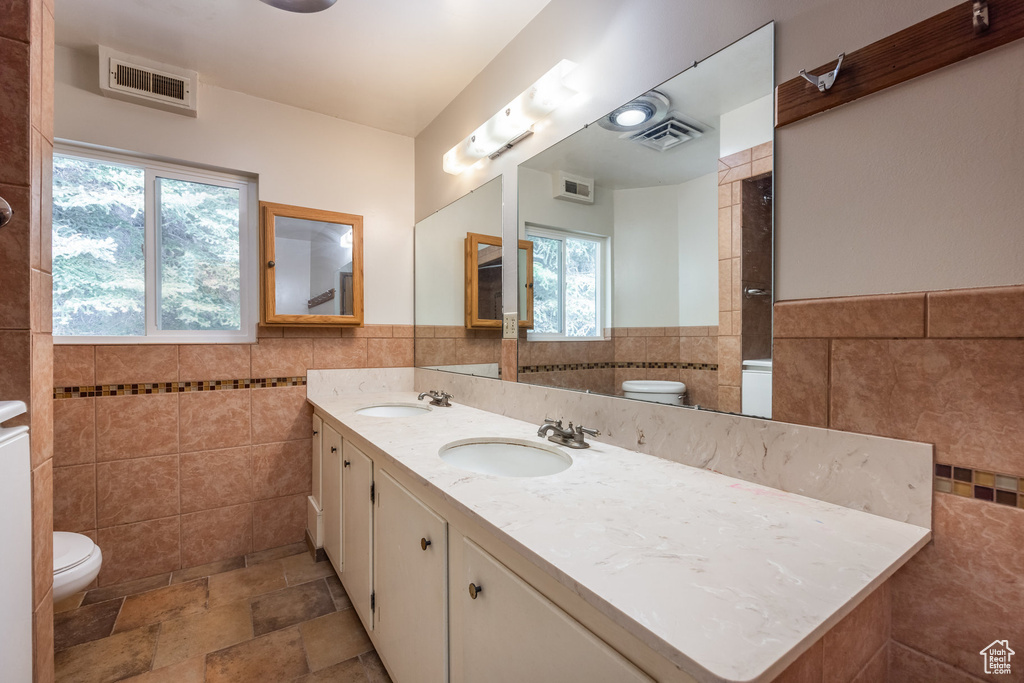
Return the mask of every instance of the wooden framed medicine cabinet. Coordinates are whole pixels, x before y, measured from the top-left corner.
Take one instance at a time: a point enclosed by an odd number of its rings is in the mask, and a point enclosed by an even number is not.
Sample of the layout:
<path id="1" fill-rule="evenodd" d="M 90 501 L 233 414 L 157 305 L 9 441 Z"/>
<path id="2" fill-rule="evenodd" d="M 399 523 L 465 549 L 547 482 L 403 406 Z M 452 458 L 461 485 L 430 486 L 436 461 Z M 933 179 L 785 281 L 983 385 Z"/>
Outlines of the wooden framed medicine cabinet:
<path id="1" fill-rule="evenodd" d="M 498 236 L 468 232 L 465 241 L 465 320 L 467 329 L 493 329 L 502 327 L 502 239 Z M 528 329 L 532 328 L 533 298 L 533 243 L 528 240 L 518 240 L 520 290 L 527 295 L 520 294 L 519 309 L 519 326 Z"/>
<path id="2" fill-rule="evenodd" d="M 361 326 L 363 322 L 363 216 L 265 202 L 260 202 L 261 300 L 261 324 L 273 326 L 339 325 Z"/>

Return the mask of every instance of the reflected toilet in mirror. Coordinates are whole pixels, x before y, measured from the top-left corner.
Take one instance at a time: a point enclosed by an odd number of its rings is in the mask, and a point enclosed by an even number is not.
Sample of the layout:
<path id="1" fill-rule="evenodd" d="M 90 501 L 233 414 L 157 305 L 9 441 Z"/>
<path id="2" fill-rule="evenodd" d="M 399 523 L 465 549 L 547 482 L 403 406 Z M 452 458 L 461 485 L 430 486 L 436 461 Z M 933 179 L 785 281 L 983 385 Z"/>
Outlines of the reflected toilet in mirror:
<path id="1" fill-rule="evenodd" d="M 522 382 L 770 417 L 771 316 L 772 312 L 773 25 L 769 24 L 609 113 L 601 119 L 519 165 L 518 236 L 534 244 L 531 290 L 520 265 L 520 295 L 533 294 L 534 327 L 520 333 L 518 379 Z M 667 382 L 646 391 L 639 381 Z"/>

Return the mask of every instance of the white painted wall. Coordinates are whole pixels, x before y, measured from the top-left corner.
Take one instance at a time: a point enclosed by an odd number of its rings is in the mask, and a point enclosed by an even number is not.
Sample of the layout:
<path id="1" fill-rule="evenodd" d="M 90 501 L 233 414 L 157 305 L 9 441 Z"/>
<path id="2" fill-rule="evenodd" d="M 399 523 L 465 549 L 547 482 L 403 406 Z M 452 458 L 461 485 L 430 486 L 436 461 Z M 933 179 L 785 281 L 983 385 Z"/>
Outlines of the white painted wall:
<path id="1" fill-rule="evenodd" d="M 1019 217 L 1024 214 L 1024 194 L 1018 190 L 1024 173 L 1024 127 L 1015 125 L 1024 115 L 1024 43 L 1018 42 L 778 131 L 776 142 L 777 297 L 784 299 L 1024 283 L 1024 236 Z M 503 228 L 509 236 L 516 232 L 516 165 L 614 108 L 769 21 L 777 21 L 776 79 L 789 80 L 802 68 L 813 68 L 954 6 L 956 0 L 846 0 L 722 0 L 712 3 L 689 0 L 553 0 L 416 139 L 416 214 L 423 217 L 488 178 L 505 174 Z M 459 177 L 442 173 L 440 156 L 563 57 L 579 63 L 570 83 L 584 95 L 546 119 L 533 136 L 497 159 Z M 506 275 L 505 292 L 515 291 L 515 279 Z"/>
<path id="2" fill-rule="evenodd" d="M 718 172 L 694 179 L 678 186 L 679 278 L 679 326 L 717 326 L 719 322 L 718 267 Z"/>
<path id="3" fill-rule="evenodd" d="M 774 95 L 768 95 L 722 115 L 720 119 L 720 157 L 724 157 L 773 140 L 774 130 Z"/>
<path id="4" fill-rule="evenodd" d="M 198 94 L 199 116 L 195 119 L 105 98 L 98 93 L 96 55 L 57 46 L 55 58 L 55 135 L 59 138 L 259 175 L 260 200 L 363 215 L 364 221 L 365 318 L 367 323 L 410 324 L 413 320 L 413 239 L 414 210 L 413 139 L 201 83 Z"/>
<path id="5" fill-rule="evenodd" d="M 288 314 L 305 313 L 310 295 L 311 252 L 310 241 L 306 240 L 277 237 L 275 241 L 275 263 L 280 272 L 289 272 L 289 277 L 275 279 L 275 301 L 277 310 Z"/>
<path id="6" fill-rule="evenodd" d="M 614 191 L 614 231 L 612 263 L 614 278 L 612 301 L 612 327 L 658 327 L 679 325 L 679 228 L 678 186 L 658 187 L 621 190 Z"/>
<path id="7" fill-rule="evenodd" d="M 470 232 L 501 237 L 501 179 L 497 178 L 417 223 L 415 252 L 416 272 L 416 325 L 465 325 L 465 238 Z"/>
<path id="8" fill-rule="evenodd" d="M 553 198 L 553 180 L 550 174 L 533 169 L 523 168 L 518 170 L 519 186 L 518 203 L 519 207 L 518 218 L 520 238 L 524 238 L 527 223 L 553 228 L 607 236 L 612 236 L 614 231 L 613 192 L 599 186 L 595 187 L 594 204 L 585 204 Z"/>

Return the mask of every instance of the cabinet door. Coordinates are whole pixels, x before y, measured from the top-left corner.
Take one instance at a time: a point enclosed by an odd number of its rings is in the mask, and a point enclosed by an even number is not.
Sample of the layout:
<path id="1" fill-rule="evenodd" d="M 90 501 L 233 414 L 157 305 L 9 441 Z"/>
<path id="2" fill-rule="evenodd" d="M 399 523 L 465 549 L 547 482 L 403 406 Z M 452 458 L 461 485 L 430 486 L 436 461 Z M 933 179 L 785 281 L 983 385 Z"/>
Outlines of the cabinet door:
<path id="1" fill-rule="evenodd" d="M 589 683 L 651 682 L 650 678 L 470 540 L 463 539 L 458 567 L 453 572 L 452 595 L 452 683 L 520 683 L 524 681 L 585 681 Z M 476 598 L 471 597 L 469 587 L 471 583 L 477 588 Z"/>
<path id="2" fill-rule="evenodd" d="M 322 492 L 323 528 L 324 532 L 323 547 L 329 559 L 337 572 L 341 575 L 343 568 L 342 520 L 343 480 L 342 453 L 342 437 L 329 425 L 323 424 L 322 428 L 323 434 L 322 463 Z"/>
<path id="3" fill-rule="evenodd" d="M 373 462 L 357 448 L 347 441 L 343 444 L 342 515 L 342 535 L 345 564 L 341 577 L 348 596 L 367 630 L 373 630 L 373 615 L 371 607 L 372 579 L 372 513 L 371 490 L 373 479 Z"/>
<path id="4" fill-rule="evenodd" d="M 375 629 L 380 651 L 397 683 L 441 683 L 447 680 L 447 523 L 382 470 L 375 477 L 376 505 L 374 511 L 374 593 L 376 597 Z"/>
<path id="5" fill-rule="evenodd" d="M 312 497 L 317 504 L 322 507 L 322 479 L 321 475 L 322 469 L 322 457 L 321 453 L 322 449 L 323 427 L 322 418 L 318 415 L 314 414 L 312 420 Z"/>

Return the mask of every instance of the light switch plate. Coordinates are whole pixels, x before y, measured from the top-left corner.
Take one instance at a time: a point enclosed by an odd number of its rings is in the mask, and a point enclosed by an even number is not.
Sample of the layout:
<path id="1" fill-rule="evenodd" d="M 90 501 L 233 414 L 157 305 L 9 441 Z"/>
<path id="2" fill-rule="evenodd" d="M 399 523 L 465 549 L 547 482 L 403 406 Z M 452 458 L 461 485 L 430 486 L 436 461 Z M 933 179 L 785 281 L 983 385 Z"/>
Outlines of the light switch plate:
<path id="1" fill-rule="evenodd" d="M 502 335 L 503 339 L 518 339 L 518 313 L 505 313 L 503 316 L 503 331 Z"/>

